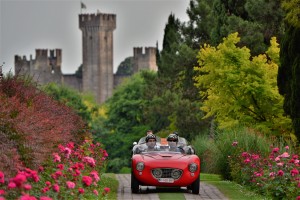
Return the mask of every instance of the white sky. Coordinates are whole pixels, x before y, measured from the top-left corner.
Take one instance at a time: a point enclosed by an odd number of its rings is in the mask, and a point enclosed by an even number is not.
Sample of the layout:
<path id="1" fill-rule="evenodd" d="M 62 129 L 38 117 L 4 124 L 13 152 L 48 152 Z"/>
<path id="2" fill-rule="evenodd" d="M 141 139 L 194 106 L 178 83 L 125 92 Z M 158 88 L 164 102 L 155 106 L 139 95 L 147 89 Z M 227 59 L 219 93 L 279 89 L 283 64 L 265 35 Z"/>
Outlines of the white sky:
<path id="1" fill-rule="evenodd" d="M 14 55 L 26 56 L 28 61 L 30 54 L 35 60 L 35 49 L 62 49 L 62 73 L 74 73 L 82 62 L 81 32 L 78 23 L 78 16 L 80 13 L 80 0 L 0 0 L 0 66 L 4 61 L 3 72 L 6 73 L 10 71 L 14 72 Z M 114 73 L 119 65 L 126 57 L 133 56 L 133 47 L 155 47 L 158 40 L 160 50 L 161 49 L 165 26 L 169 16 L 172 12 L 181 21 L 187 21 L 188 19 L 186 12 L 189 4 L 189 0 L 82 0 L 88 9 L 82 9 L 82 13 L 96 13 L 98 9 L 101 13 L 107 13 L 116 14 L 117 20 L 116 29 L 113 34 L 114 40 Z"/>

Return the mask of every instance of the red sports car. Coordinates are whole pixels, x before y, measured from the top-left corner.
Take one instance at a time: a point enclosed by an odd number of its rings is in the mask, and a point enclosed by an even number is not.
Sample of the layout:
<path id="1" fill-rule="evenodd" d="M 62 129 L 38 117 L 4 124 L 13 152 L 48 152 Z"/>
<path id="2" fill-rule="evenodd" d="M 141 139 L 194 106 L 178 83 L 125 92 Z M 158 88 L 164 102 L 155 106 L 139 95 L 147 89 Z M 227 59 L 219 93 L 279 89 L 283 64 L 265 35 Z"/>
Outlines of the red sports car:
<path id="1" fill-rule="evenodd" d="M 198 156 L 190 153 L 195 151 L 183 151 L 179 152 L 169 151 L 166 144 L 163 144 L 164 138 L 161 138 L 162 141 L 157 144 L 157 148 L 153 151 L 133 151 L 132 161 L 131 188 L 133 193 L 138 193 L 140 186 L 146 186 L 169 187 L 186 187 L 191 190 L 193 194 L 199 194 L 200 178 L 200 160 Z M 137 150 L 137 145 L 133 148 Z M 190 147 L 191 146 L 185 146 L 186 149 Z"/>

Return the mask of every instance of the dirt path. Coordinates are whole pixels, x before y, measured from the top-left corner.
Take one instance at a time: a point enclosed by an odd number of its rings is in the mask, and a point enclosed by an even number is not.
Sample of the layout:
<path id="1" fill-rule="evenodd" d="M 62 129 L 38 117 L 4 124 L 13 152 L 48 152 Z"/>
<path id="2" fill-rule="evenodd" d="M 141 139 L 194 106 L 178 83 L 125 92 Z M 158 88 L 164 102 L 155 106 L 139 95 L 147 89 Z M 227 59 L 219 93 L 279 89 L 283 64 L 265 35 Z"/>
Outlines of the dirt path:
<path id="1" fill-rule="evenodd" d="M 174 192 L 183 193 L 185 197 L 186 200 L 227 200 L 227 199 L 216 187 L 200 182 L 200 193 L 199 195 L 195 195 L 190 193 L 185 188 L 175 189 L 177 190 L 164 188 L 162 189 L 157 189 L 156 187 L 142 186 L 141 188 L 141 192 L 138 194 L 132 194 L 131 192 L 131 188 L 130 184 L 131 179 L 130 174 L 116 174 L 116 176 L 119 181 L 118 196 L 118 200 L 159 200 L 158 192 Z"/>

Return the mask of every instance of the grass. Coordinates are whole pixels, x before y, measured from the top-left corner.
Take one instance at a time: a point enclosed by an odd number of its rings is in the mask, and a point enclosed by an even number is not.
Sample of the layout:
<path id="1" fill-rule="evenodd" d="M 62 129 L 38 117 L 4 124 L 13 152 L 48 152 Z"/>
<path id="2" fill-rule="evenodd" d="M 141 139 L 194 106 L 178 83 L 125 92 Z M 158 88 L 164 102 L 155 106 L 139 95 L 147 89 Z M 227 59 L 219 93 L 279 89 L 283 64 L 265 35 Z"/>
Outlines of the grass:
<path id="1" fill-rule="evenodd" d="M 118 185 L 119 185 L 118 181 L 115 175 L 116 174 L 110 173 L 106 173 L 101 176 L 101 181 L 100 179 L 101 184 L 99 188 L 106 187 L 110 188 L 110 192 L 108 194 L 105 199 L 114 200 L 118 199 L 117 198 Z M 90 196 L 86 197 L 85 200 L 93 200 L 95 199 L 95 195 L 94 194 L 90 194 Z M 99 191 L 99 199 L 103 199 L 102 195 L 102 191 Z"/>
<path id="2" fill-rule="evenodd" d="M 222 181 L 220 175 L 213 174 L 209 174 L 201 173 L 200 177 L 200 181 L 205 183 L 213 185 L 219 189 L 228 199 L 233 200 L 242 200 L 240 199 L 247 200 L 271 200 L 271 198 L 265 197 L 258 194 L 236 183 L 228 181 Z"/>

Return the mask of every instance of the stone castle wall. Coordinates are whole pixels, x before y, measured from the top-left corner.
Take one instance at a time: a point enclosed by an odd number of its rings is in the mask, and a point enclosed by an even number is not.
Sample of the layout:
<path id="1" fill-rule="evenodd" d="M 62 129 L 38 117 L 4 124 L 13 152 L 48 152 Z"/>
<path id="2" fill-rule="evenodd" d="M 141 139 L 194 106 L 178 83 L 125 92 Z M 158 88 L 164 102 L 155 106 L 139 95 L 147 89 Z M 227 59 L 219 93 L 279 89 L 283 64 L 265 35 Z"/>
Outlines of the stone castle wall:
<path id="1" fill-rule="evenodd" d="M 31 55 L 28 61 L 25 56 L 15 56 L 15 70 L 16 74 L 23 74 L 32 76 L 34 80 L 41 84 L 46 84 L 52 82 L 65 85 L 80 91 L 93 93 L 98 103 L 102 103 L 112 95 L 114 88 L 121 84 L 124 79 L 129 77 L 131 75 L 119 75 L 113 73 L 113 32 L 116 27 L 116 15 L 110 14 L 96 13 L 98 14 L 79 14 L 79 27 L 82 32 L 82 63 L 82 78 L 80 78 L 74 74 L 62 74 L 61 70 L 62 56 L 62 50 L 60 49 L 50 50 L 50 54 L 48 54 L 48 49 L 36 49 L 36 55 L 34 60 Z M 142 47 L 135 47 L 133 50 L 133 68 L 134 73 L 146 69 L 157 71 L 156 58 L 156 47 L 146 47 L 144 53 Z"/>

